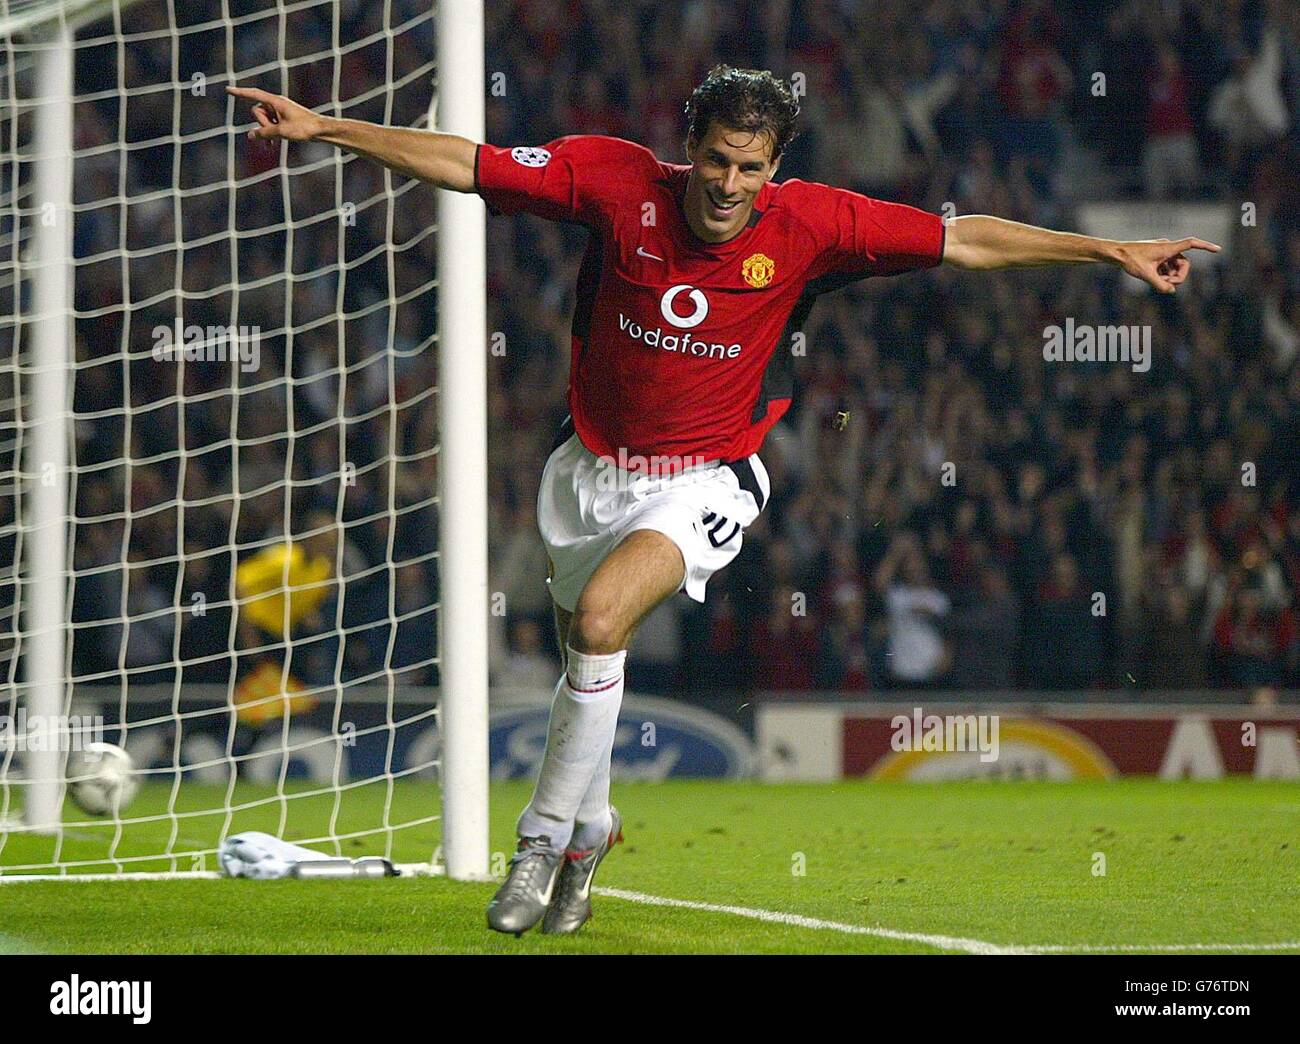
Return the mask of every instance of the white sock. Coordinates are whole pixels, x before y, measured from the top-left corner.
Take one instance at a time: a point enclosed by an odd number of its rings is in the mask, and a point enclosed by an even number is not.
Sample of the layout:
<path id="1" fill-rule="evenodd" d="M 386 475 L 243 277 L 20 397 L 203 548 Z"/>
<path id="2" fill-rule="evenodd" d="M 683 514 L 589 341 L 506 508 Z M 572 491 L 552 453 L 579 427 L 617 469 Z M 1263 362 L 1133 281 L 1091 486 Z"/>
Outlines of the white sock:
<path id="1" fill-rule="evenodd" d="M 610 742 L 580 803 L 572 836 L 568 846 L 574 850 L 583 851 L 597 847 L 607 838 L 612 826 L 612 818 L 609 805 L 611 760 L 614 736 L 611 736 Z"/>
<path id="2" fill-rule="evenodd" d="M 588 655 L 568 648 L 567 655 L 568 670 L 557 686 L 550 717 L 545 755 L 532 799 L 519 818 L 517 832 L 524 837 L 547 836 L 558 850 L 567 847 L 573 832 L 575 819 L 597 772 L 604 766 L 606 774 L 623 693 L 625 650 L 605 655 Z"/>

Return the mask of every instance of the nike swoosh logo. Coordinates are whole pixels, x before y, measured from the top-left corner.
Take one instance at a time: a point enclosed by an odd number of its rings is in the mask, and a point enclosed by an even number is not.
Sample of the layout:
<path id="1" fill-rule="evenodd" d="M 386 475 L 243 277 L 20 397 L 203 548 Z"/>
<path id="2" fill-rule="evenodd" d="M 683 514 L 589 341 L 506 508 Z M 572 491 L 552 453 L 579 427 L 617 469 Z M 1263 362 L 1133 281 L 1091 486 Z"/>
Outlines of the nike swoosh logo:
<path id="1" fill-rule="evenodd" d="M 545 906 L 549 906 L 555 885 L 559 878 L 563 863 L 561 862 L 556 868 L 549 881 L 545 892 L 539 896 L 539 902 Z"/>
<path id="2" fill-rule="evenodd" d="M 579 897 L 585 899 L 589 897 L 590 891 L 596 870 L 598 869 L 599 864 L 612 847 L 613 832 L 611 832 L 603 847 L 603 851 L 597 854 L 579 892 Z"/>
<path id="3" fill-rule="evenodd" d="M 579 892 L 579 897 L 585 899 L 589 897 L 590 891 L 594 877 L 594 873 L 598 867 L 599 860 L 595 860 Z"/>
<path id="4" fill-rule="evenodd" d="M 636 253 L 639 256 L 662 262 L 665 259 L 649 253 L 639 246 L 638 247 Z"/>

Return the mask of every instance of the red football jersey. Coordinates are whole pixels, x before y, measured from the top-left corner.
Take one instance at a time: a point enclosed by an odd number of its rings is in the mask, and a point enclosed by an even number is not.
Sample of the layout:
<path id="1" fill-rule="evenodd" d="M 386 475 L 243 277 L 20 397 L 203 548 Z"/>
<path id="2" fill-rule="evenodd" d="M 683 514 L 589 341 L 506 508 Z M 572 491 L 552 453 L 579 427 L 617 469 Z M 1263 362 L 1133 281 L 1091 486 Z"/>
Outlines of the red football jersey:
<path id="1" fill-rule="evenodd" d="M 494 213 L 528 212 L 549 219 L 582 223 L 591 231 L 577 286 L 568 403 L 578 437 L 591 452 L 615 458 L 658 458 L 661 470 L 673 459 L 734 461 L 756 452 L 767 432 L 789 407 L 792 391 L 792 334 L 805 322 L 815 296 L 866 276 L 891 274 L 938 265 L 943 255 L 944 227 L 940 216 L 820 184 L 794 179 L 762 187 L 747 227 L 726 243 L 704 243 L 689 230 L 682 208 L 689 166 L 661 163 L 647 148 L 621 139 L 599 136 L 566 136 L 539 147 L 500 148 L 481 144 L 476 154 L 475 187 Z"/>

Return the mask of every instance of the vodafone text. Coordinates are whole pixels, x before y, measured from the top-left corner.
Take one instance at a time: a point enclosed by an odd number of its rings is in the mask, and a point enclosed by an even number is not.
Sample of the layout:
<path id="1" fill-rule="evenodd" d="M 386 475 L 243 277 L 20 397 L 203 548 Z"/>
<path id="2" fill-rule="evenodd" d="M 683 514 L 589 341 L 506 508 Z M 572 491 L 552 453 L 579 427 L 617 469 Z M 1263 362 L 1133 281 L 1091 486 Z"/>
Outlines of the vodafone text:
<path id="1" fill-rule="evenodd" d="M 683 355 L 693 355 L 698 357 L 735 359 L 741 354 L 742 346 L 738 343 L 727 345 L 694 340 L 689 332 L 678 334 L 665 332 L 661 327 L 643 328 L 640 324 L 630 320 L 620 311 L 619 318 L 619 329 L 649 346 L 671 352 L 679 352 Z"/>

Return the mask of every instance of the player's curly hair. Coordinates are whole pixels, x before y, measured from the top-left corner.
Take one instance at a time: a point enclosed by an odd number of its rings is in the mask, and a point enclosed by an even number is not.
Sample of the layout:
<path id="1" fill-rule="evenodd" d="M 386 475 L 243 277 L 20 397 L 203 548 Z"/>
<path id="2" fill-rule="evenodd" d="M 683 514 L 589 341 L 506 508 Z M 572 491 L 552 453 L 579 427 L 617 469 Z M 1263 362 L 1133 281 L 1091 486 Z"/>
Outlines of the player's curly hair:
<path id="1" fill-rule="evenodd" d="M 769 132 L 773 141 L 772 159 L 776 160 L 795 137 L 795 121 L 800 109 L 788 84 L 766 70 L 740 69 L 717 64 L 693 92 L 685 107 L 688 135 L 694 141 L 702 140 L 711 122 L 716 120 L 726 126 L 755 133 Z"/>

